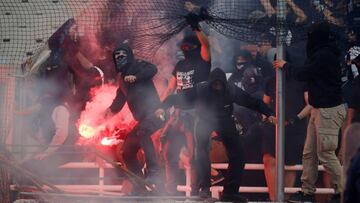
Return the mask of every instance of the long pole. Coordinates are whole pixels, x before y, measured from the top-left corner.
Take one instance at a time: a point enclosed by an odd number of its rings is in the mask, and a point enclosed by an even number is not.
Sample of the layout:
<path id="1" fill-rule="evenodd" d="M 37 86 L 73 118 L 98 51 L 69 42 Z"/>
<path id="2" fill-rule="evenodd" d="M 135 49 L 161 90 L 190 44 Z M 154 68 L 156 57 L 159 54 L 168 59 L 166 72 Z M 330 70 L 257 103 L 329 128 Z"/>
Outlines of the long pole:
<path id="1" fill-rule="evenodd" d="M 277 202 L 284 202 L 284 169 L 285 141 L 284 143 L 285 137 L 285 93 L 284 89 L 285 81 L 284 77 L 283 70 L 278 69 L 276 75 L 277 79 L 276 86 L 276 115 L 277 119 L 276 130 L 276 168 L 277 166 L 276 175 L 276 186 Z M 286 19 L 286 5 L 285 0 L 277 0 L 277 33 L 276 31 L 277 39 L 277 59 L 284 59 L 284 39 L 285 35 L 284 28 L 284 23 Z"/>

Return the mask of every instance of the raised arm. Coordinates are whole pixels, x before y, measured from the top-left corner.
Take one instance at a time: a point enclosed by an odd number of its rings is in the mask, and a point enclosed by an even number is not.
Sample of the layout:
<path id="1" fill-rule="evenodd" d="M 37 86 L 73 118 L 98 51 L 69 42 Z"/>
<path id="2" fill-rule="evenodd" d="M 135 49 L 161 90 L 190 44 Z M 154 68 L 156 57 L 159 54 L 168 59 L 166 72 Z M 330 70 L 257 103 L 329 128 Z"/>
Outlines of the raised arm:
<path id="1" fill-rule="evenodd" d="M 212 61 L 211 60 L 210 44 L 208 38 L 203 31 L 199 30 L 195 30 L 196 35 L 199 40 L 201 44 L 201 56 L 204 61 L 208 62 Z"/>
<path id="2" fill-rule="evenodd" d="M 292 1 L 294 0 L 286 0 L 286 2 L 293 11 L 297 17 L 296 22 L 301 23 L 306 21 L 307 19 L 307 17 L 303 10 L 297 5 Z"/>
<path id="3" fill-rule="evenodd" d="M 260 0 L 260 2 L 263 7 L 265 11 L 268 16 L 269 17 L 274 16 L 272 15 L 276 14 L 276 10 L 275 9 L 271 4 L 270 0 Z"/>
<path id="4" fill-rule="evenodd" d="M 204 32 L 201 29 L 199 22 L 209 18 L 209 15 L 206 9 L 202 7 L 198 6 L 194 4 L 189 1 L 186 1 L 184 7 L 185 5 L 185 9 L 189 11 L 189 13 L 185 18 L 187 22 L 195 33 L 197 37 L 201 44 L 201 56 L 204 61 L 209 62 L 210 62 L 211 58 L 210 49 L 210 44 L 208 39 Z M 195 11 L 198 10 L 198 12 Z"/>

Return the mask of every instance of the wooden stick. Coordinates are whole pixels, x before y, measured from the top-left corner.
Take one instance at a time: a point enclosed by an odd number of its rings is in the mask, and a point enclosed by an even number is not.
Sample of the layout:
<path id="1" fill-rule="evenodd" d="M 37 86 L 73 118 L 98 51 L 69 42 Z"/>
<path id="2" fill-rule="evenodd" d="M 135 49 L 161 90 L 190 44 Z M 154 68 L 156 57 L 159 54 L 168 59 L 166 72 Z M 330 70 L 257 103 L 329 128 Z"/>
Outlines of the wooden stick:
<path id="1" fill-rule="evenodd" d="M 112 160 L 108 157 L 104 155 L 100 152 L 96 150 L 93 150 L 94 154 L 100 158 L 104 160 L 110 164 L 115 168 L 123 172 L 131 179 L 132 179 L 135 184 L 140 184 L 148 187 L 152 190 L 150 191 L 156 191 L 155 187 L 150 183 L 145 180 L 141 177 L 132 172 L 124 167 L 118 163 Z"/>
<path id="2" fill-rule="evenodd" d="M 12 162 L 7 160 L 1 156 L 0 157 L 0 164 L 4 166 L 10 173 L 13 173 L 13 175 L 19 175 L 15 173 L 21 173 L 28 179 L 33 183 L 36 188 L 43 192 L 48 192 L 42 188 L 42 185 L 36 180 L 32 178 L 34 177 L 29 177 L 28 174 L 22 172 L 18 167 L 14 166 Z"/>
<path id="3" fill-rule="evenodd" d="M 4 163 L 5 167 L 8 167 L 10 173 L 14 173 L 15 172 L 10 169 L 13 169 L 22 174 L 32 182 L 34 183 L 36 187 L 42 191 L 46 191 L 42 188 L 42 184 L 43 185 L 47 186 L 55 192 L 59 193 L 63 193 L 64 192 L 52 184 L 48 182 L 41 179 L 27 170 L 23 168 L 22 167 L 21 165 L 17 163 L 10 152 L 4 147 L 2 146 L 0 146 L 2 153 L 4 153 L 8 158 L 3 157 L 5 156 L 0 155 L 0 161 Z M 16 175 L 18 174 L 13 174 Z"/>

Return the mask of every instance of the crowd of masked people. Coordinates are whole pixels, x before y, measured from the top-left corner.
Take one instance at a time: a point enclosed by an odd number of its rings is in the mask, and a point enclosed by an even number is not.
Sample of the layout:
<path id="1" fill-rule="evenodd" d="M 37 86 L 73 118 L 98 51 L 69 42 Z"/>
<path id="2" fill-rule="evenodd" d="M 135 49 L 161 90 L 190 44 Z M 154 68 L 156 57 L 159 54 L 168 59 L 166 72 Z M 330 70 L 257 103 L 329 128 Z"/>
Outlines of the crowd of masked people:
<path id="1" fill-rule="evenodd" d="M 338 24 L 315 23 L 308 27 L 307 40 L 287 44 L 285 50 L 285 60 L 276 59 L 275 38 L 271 33 L 265 33 L 257 44 L 240 44 L 235 49 L 231 67 L 212 67 L 211 44 L 196 18 L 186 17 L 192 31 L 181 40 L 180 48 L 184 56 L 175 65 L 166 90 L 159 94 L 153 80 L 158 71 L 156 66 L 150 62 L 136 58 L 130 43 L 124 42 L 115 47 L 105 46 L 98 59 L 88 59 L 80 49 L 76 22 L 71 18 L 47 41 L 51 52 L 40 74 L 47 83 L 37 98 L 35 104 L 21 114 L 36 114 L 40 130 L 36 138 L 45 146 L 41 152 L 24 163 L 24 167 L 37 172 L 47 171 L 69 160 L 57 152 L 69 152 L 77 149 L 62 147 L 73 145 L 77 139 L 75 125 L 76 120 L 90 97 L 90 89 L 106 82 L 114 82 L 119 85 L 116 96 L 104 115 L 109 118 L 122 110 L 126 102 L 137 124 L 126 137 L 122 146 L 122 159 L 127 169 L 154 185 L 156 189 L 156 195 L 178 195 L 177 187 L 184 177 L 178 165 L 184 155 L 192 169 L 191 194 L 204 199 L 211 198 L 210 188 L 218 178 L 222 178 L 222 172 L 211 168 L 211 161 L 217 156 L 229 163 L 224 180 L 220 183 L 225 187 L 220 198 L 225 201 L 247 202 L 247 199 L 239 194 L 245 163 L 251 149 L 245 147 L 258 145 L 264 166 L 264 172 L 270 200 L 275 201 L 275 151 L 276 70 L 281 68 L 285 81 L 285 164 L 290 166 L 302 163 L 301 191 L 289 197 L 289 202 L 315 202 L 315 196 L 319 162 L 323 165 L 334 193 L 330 201 L 337 202 L 343 197 L 344 202 L 360 202 L 359 152 L 347 153 L 346 141 L 356 130 L 346 130 L 354 128 L 352 124 L 360 121 L 359 107 L 360 95 L 359 69 L 360 65 L 360 32 L 355 28 L 344 29 L 345 42 L 341 45 L 336 34 Z M 286 171 L 284 175 L 286 188 L 294 186 L 297 177 L 295 171 Z M 134 184 L 130 195 L 149 195 L 148 189 L 142 184 Z M 306 13 L 300 11 L 293 2 L 289 0 L 288 4 L 296 15 L 298 21 L 306 20 Z M 155 145 L 151 135 L 160 132 L 160 147 Z M 343 180 L 344 175 L 341 163 L 347 163 L 347 181 Z M 266 15 L 274 15 L 275 10 L 267 6 Z M 138 151 L 143 151 L 145 165 L 138 157 Z M 159 164 L 159 159 L 165 159 L 165 167 Z M 261 1 L 264 5 L 273 2 Z M 226 74 L 223 69 L 229 70 Z M 93 64 L 99 64 L 99 68 Z"/>

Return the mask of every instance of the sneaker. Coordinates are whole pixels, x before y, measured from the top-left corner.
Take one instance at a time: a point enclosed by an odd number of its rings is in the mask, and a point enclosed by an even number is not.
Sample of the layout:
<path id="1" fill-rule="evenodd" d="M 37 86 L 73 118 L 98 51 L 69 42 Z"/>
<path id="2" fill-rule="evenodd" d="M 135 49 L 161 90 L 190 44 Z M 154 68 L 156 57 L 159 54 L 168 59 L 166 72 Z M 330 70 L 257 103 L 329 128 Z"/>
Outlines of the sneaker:
<path id="1" fill-rule="evenodd" d="M 315 195 L 313 194 L 306 194 L 301 191 L 298 191 L 298 192 L 290 196 L 289 200 L 288 201 L 288 202 L 293 203 L 310 203 L 315 202 Z"/>
<path id="2" fill-rule="evenodd" d="M 194 190 L 192 189 L 190 193 L 190 196 L 194 197 L 199 196 L 199 190 Z"/>
<path id="3" fill-rule="evenodd" d="M 220 183 L 221 182 L 225 179 L 221 172 L 217 172 L 219 173 L 215 176 L 212 176 L 211 179 L 211 185 L 213 186 Z"/>
<path id="4" fill-rule="evenodd" d="M 211 198 L 211 193 L 209 188 L 202 188 L 199 193 L 200 198 L 204 199 L 208 199 Z"/>
<path id="5" fill-rule="evenodd" d="M 157 187 L 164 187 L 164 182 L 160 173 L 159 172 L 159 171 L 154 172 L 148 171 L 148 172 L 145 179 L 146 182 L 153 185 Z"/>
<path id="6" fill-rule="evenodd" d="M 340 203 L 341 201 L 341 195 L 339 194 L 334 194 L 327 203 Z"/>
<path id="7" fill-rule="evenodd" d="M 235 202 L 244 203 L 248 202 L 248 199 L 244 197 L 237 193 L 233 194 L 229 194 L 223 193 L 221 197 L 221 201 L 228 202 Z"/>

